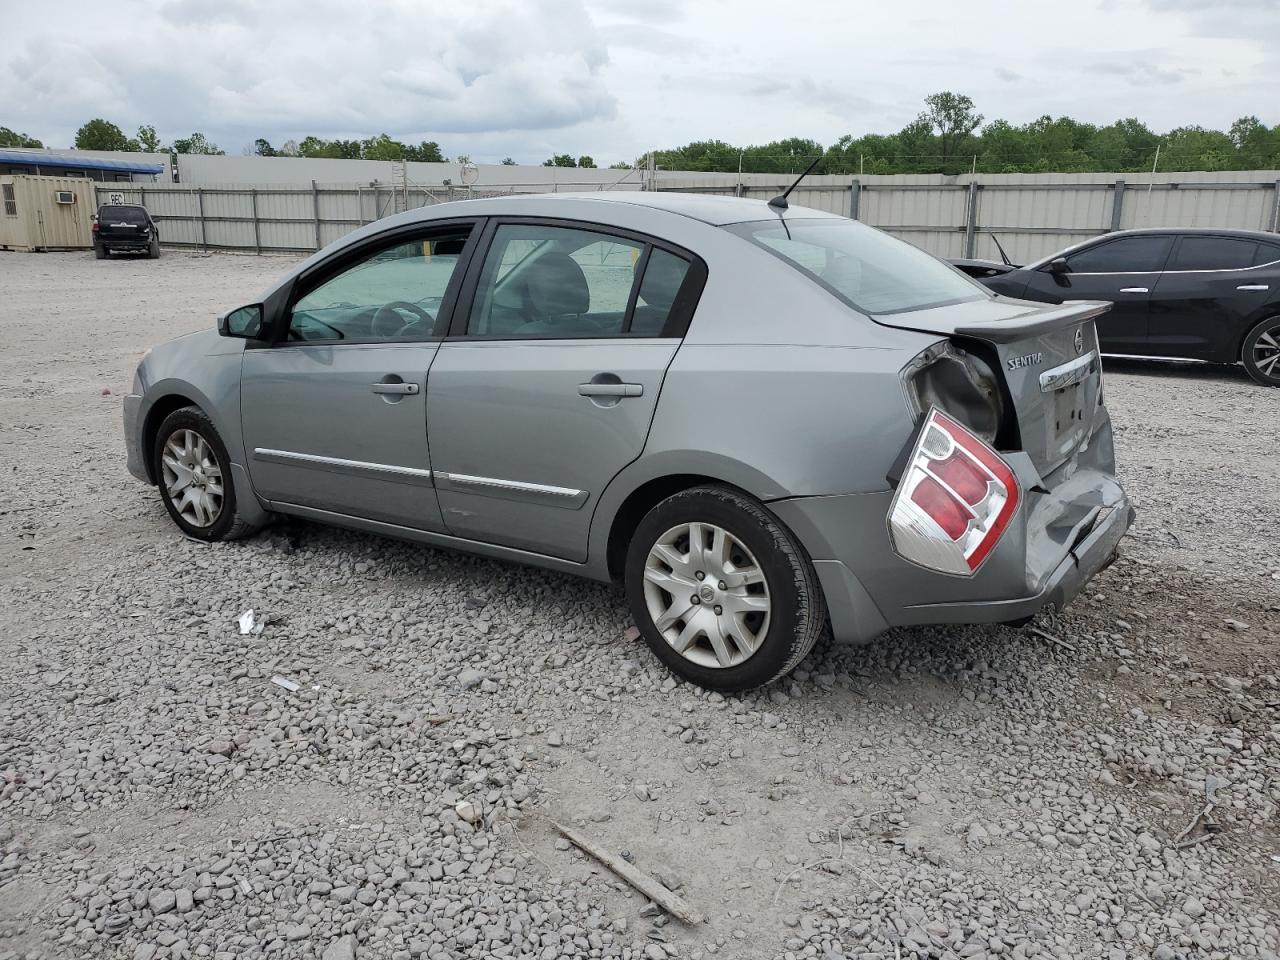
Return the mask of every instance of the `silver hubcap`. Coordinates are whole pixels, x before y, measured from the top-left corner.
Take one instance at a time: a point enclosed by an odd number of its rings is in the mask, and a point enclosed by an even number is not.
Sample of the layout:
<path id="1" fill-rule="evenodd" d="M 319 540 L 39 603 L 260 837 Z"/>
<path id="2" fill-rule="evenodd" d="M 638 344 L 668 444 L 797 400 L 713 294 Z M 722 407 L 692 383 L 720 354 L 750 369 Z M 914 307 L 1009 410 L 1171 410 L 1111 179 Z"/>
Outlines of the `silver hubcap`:
<path id="1" fill-rule="evenodd" d="M 185 428 L 174 431 L 166 440 L 162 454 L 163 480 L 168 497 L 178 514 L 192 526 L 204 528 L 212 525 L 219 517 L 223 504 L 223 481 L 221 468 L 211 447 L 197 432 Z"/>
<path id="2" fill-rule="evenodd" d="M 1263 375 L 1270 377 L 1280 377 L 1280 324 L 1261 334 L 1253 344 L 1253 360 L 1256 366 Z"/>
<path id="3" fill-rule="evenodd" d="M 718 668 L 737 666 L 751 657 L 763 642 L 769 626 L 771 605 L 767 581 L 757 561 L 745 545 L 726 530 L 710 523 L 692 522 L 673 527 L 661 536 L 649 552 L 644 572 L 644 591 L 648 612 L 660 634 L 677 653 L 700 666 Z"/>

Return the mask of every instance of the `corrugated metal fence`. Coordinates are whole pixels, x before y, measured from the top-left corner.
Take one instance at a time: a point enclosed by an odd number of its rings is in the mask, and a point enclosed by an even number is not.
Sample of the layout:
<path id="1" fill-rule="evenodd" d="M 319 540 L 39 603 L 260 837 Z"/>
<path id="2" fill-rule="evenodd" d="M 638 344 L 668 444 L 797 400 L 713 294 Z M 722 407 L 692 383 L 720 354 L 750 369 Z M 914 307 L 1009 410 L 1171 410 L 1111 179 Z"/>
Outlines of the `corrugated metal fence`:
<path id="1" fill-rule="evenodd" d="M 317 250 L 365 224 L 401 211 L 453 200 L 549 191 L 551 184 L 516 184 L 500 188 L 474 189 L 463 186 L 399 186 L 378 183 L 367 185 L 255 186 L 240 184 L 189 186 L 162 184 L 98 184 L 96 202 L 144 205 L 158 223 L 163 245 L 206 249 L 263 252 L 305 252 Z M 602 188 L 596 184 L 558 184 L 559 190 L 592 190 Z"/>
<path id="2" fill-rule="evenodd" d="M 821 176 L 805 180 L 792 194 L 793 203 L 853 217 L 891 232 L 939 256 L 999 258 L 990 234 L 995 234 L 1014 262 L 1027 262 L 1084 239 L 1113 230 L 1140 227 L 1219 227 L 1280 231 L 1280 170 L 1143 175 L 1075 174 L 943 176 L 937 175 L 865 177 Z M 102 184 L 97 187 L 98 202 L 140 203 L 158 220 L 165 245 L 261 252 L 310 252 L 373 220 L 407 209 L 463 198 L 561 190 L 600 190 L 602 184 L 515 184 L 497 188 L 313 184 L 309 187 L 279 186 Z M 665 172 L 649 185 L 654 189 L 769 199 L 786 188 L 793 178 L 769 175 L 682 175 Z"/>
<path id="3" fill-rule="evenodd" d="M 1028 262 L 1085 239 L 1114 230 L 1147 227 L 1212 227 L 1280 231 L 1280 171 L 1249 171 L 1158 174 L 1076 174 L 943 176 L 815 177 L 802 182 L 791 195 L 792 203 L 853 217 L 905 239 L 939 256 L 1000 259 L 990 235 L 994 233 L 1014 262 Z M 794 178 L 726 174 L 717 179 L 663 179 L 658 189 L 767 199 L 781 192 Z"/>

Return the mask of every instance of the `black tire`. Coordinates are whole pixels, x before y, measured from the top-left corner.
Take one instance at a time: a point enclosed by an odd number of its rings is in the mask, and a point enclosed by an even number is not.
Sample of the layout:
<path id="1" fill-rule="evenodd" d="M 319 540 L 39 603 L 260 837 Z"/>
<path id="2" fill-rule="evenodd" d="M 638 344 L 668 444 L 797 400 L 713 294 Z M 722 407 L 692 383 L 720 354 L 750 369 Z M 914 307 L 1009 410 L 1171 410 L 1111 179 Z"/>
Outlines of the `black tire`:
<path id="1" fill-rule="evenodd" d="M 101 260 L 107 258 L 108 252 L 104 246 L 95 243 L 94 248 L 95 259 Z"/>
<path id="2" fill-rule="evenodd" d="M 161 254 L 158 240 L 153 239 L 150 243 L 148 251 L 148 257 L 151 259 L 159 259 Z"/>
<path id="3" fill-rule="evenodd" d="M 674 673 L 702 687 L 722 692 L 737 692 L 761 686 L 787 674 L 799 664 L 828 630 L 827 608 L 813 566 L 798 541 L 762 503 L 738 491 L 723 486 L 702 486 L 679 492 L 653 507 L 637 526 L 627 550 L 624 578 L 629 605 L 637 627 L 652 650 Z M 696 663 L 675 650 L 662 634 L 651 616 L 645 594 L 645 570 L 650 551 L 664 534 L 683 523 L 702 522 L 721 527 L 748 549 L 764 575 L 771 604 L 765 635 L 746 659 L 728 666 L 708 666 Z"/>
<path id="4" fill-rule="evenodd" d="M 255 532 L 258 528 L 244 520 L 238 511 L 230 460 L 225 446 L 211 420 L 201 409 L 195 406 L 187 406 L 174 411 L 165 417 L 156 433 L 151 451 L 153 473 L 164 505 L 174 523 L 188 536 L 205 541 L 220 541 L 237 539 Z M 221 478 L 221 506 L 215 517 L 206 525 L 197 524 L 183 514 L 172 498 L 167 486 L 163 454 L 169 439 L 181 431 L 191 431 L 204 441 L 211 450 Z"/>
<path id="5" fill-rule="evenodd" d="M 1273 350 L 1272 343 L 1280 345 L 1280 315 L 1265 319 L 1252 328 L 1245 337 L 1242 348 L 1242 361 L 1246 370 L 1254 380 L 1265 386 L 1280 387 L 1280 360 L 1271 360 L 1280 355 L 1280 346 Z"/>

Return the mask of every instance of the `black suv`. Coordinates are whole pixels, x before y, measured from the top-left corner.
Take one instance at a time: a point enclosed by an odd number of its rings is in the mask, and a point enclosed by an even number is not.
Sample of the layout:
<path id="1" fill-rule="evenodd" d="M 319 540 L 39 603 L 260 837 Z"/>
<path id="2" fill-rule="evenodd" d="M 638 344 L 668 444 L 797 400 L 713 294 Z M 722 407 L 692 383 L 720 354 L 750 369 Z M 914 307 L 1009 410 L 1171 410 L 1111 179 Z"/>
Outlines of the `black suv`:
<path id="1" fill-rule="evenodd" d="M 1114 232 L 1082 243 L 1021 268 L 986 263 L 980 271 L 972 261 L 955 264 L 997 293 L 1019 298 L 1054 303 L 1077 299 L 1113 301 L 1112 309 L 1096 321 L 1101 350 L 1106 354 L 1243 364 L 1252 377 L 1262 384 L 1280 387 L 1280 234 L 1251 231 L 1203 229 L 1145 229 Z"/>
<path id="2" fill-rule="evenodd" d="M 96 259 L 104 259 L 112 252 L 146 253 L 152 259 L 160 257 L 160 244 L 158 228 L 145 207 L 129 205 L 102 205 L 93 217 L 92 228 L 94 250 Z"/>

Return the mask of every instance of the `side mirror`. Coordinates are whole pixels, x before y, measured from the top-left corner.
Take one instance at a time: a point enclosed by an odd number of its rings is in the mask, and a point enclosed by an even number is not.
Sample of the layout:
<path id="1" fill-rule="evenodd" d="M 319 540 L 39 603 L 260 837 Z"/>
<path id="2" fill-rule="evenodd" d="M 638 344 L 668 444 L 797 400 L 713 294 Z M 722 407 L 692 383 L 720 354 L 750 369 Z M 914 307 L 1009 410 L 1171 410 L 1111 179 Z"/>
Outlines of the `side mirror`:
<path id="1" fill-rule="evenodd" d="M 1065 274 L 1069 272 L 1069 267 L 1065 257 L 1057 257 L 1049 262 L 1048 267 L 1050 273 L 1057 275 Z"/>
<path id="2" fill-rule="evenodd" d="M 231 311 L 218 318 L 218 331 L 221 336 L 248 339 L 256 339 L 261 335 L 263 328 L 263 306 L 259 304 L 252 304 Z"/>

